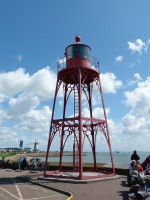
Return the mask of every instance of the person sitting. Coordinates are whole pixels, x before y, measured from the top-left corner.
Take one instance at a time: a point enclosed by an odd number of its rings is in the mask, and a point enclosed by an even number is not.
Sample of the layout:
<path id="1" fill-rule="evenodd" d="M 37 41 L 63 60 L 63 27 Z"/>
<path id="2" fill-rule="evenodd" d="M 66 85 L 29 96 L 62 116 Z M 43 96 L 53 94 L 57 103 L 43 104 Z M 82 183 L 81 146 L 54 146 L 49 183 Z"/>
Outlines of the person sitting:
<path id="1" fill-rule="evenodd" d="M 128 185 L 131 185 L 132 180 L 132 176 L 135 172 L 136 161 L 134 160 L 133 159 L 128 169 L 127 178 Z"/>
<path id="2" fill-rule="evenodd" d="M 28 169 L 28 164 L 26 158 L 27 157 L 24 157 L 22 163 L 22 168 L 24 169 Z"/>
<path id="3" fill-rule="evenodd" d="M 138 172 L 143 172 L 143 168 L 141 164 L 140 165 L 140 160 L 137 160 L 135 168 L 136 170 L 137 168 Z"/>
<path id="4" fill-rule="evenodd" d="M 2 168 L 5 168 L 5 157 L 3 157 L 2 160 Z"/>
<path id="5" fill-rule="evenodd" d="M 132 161 L 130 165 L 128 171 L 130 176 L 131 175 L 133 174 L 133 173 L 136 169 L 135 170 L 136 162 L 137 161 L 133 160 Z"/>
<path id="6" fill-rule="evenodd" d="M 138 155 L 136 150 L 134 150 L 133 154 L 131 156 L 131 160 L 136 160 L 134 161 L 140 160 L 140 157 Z"/>

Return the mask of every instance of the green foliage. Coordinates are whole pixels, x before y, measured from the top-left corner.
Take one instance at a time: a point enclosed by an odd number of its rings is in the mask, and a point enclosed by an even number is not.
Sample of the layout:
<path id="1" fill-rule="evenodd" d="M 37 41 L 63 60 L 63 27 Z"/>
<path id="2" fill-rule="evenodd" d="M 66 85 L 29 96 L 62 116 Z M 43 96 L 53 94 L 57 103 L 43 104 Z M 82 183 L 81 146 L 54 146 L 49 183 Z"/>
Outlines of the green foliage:
<path id="1" fill-rule="evenodd" d="M 17 155 L 16 154 L 16 152 L 0 152 L 0 157 L 9 157 Z"/>

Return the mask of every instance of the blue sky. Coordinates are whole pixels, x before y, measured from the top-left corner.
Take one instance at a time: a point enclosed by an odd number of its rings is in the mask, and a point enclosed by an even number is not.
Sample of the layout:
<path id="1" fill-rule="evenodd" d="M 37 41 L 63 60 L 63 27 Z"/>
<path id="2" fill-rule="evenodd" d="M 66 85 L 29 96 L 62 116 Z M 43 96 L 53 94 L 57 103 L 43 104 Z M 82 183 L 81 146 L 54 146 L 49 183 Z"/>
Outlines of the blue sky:
<path id="1" fill-rule="evenodd" d="M 149 151 L 150 127 L 150 63 L 149 59 L 150 55 L 150 28 L 149 24 L 150 14 L 149 10 L 150 4 L 148 0 L 143 1 L 129 0 L 123 1 L 115 0 L 111 1 L 105 0 L 58 1 L 38 0 L 15 0 L 11 1 L 5 0 L 1 0 L 0 3 L 0 104 L 0 136 L 1 134 L 0 146 L 18 146 L 20 140 L 24 139 L 24 146 L 33 146 L 32 144 L 36 138 L 39 143 L 39 148 L 45 150 L 47 146 L 48 135 L 56 80 L 56 65 L 58 58 L 63 57 L 66 46 L 72 44 L 76 35 L 81 35 L 82 42 L 90 46 L 92 50 L 92 55 L 96 57 L 100 62 L 101 77 L 104 97 L 108 120 L 110 135 L 113 150 L 117 150 L 126 151 L 135 149 Z M 57 107 L 57 110 L 62 109 L 62 94 L 60 94 Z M 99 138 L 101 149 L 97 150 L 106 150 L 103 139 Z M 57 137 L 53 149 L 57 149 Z M 87 113 L 87 108 L 84 106 L 83 113 Z M 95 111 L 95 116 L 98 116 L 98 107 Z"/>

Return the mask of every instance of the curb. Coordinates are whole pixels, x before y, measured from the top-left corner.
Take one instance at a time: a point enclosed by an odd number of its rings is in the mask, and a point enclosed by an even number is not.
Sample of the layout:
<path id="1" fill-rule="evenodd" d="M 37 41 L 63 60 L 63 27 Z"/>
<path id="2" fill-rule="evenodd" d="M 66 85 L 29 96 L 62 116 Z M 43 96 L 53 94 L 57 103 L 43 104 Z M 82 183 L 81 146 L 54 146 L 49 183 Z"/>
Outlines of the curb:
<path id="1" fill-rule="evenodd" d="M 66 200 L 70 200 L 74 197 L 73 193 L 63 190 L 49 186 L 35 182 L 31 181 L 26 177 L 15 177 L 18 179 L 26 181 L 32 183 L 33 185 L 37 185 L 43 187 L 47 189 L 51 189 L 52 190 L 66 195 L 69 196 Z"/>
<path id="2" fill-rule="evenodd" d="M 70 196 L 70 197 L 65 200 L 71 200 L 73 197 L 74 196 Z"/>
<path id="3" fill-rule="evenodd" d="M 101 178 L 90 179 L 82 180 L 66 179 L 60 178 L 56 178 L 50 177 L 52 178 L 46 178 L 42 176 L 40 176 L 39 175 L 38 180 L 44 180 L 57 182 L 68 183 L 76 184 L 80 183 L 81 184 L 85 184 L 97 182 L 106 181 L 117 179 L 121 178 L 120 177 L 119 175 L 114 175 L 116 176 Z"/>

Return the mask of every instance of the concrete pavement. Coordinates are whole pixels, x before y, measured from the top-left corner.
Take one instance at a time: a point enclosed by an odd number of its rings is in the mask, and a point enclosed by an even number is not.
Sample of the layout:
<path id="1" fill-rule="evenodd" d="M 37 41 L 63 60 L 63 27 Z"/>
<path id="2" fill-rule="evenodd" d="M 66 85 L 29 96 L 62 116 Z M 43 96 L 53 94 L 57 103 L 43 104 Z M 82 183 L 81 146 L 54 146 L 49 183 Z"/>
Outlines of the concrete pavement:
<path id="1" fill-rule="evenodd" d="M 126 180 L 126 176 L 121 176 L 117 179 L 108 180 L 97 182 L 93 182 L 85 184 L 81 183 L 70 183 L 56 182 L 48 180 L 39 180 L 38 177 L 42 176 L 44 172 L 35 173 L 31 173 L 27 170 L 19 172 L 16 172 L 12 170 L 8 170 L 2 169 L 4 170 L 0 170 L 0 200 L 16 200 L 35 199 L 39 200 L 42 199 L 46 200 L 51 199 L 60 200 L 64 199 L 65 200 L 101 200 L 128 200 L 129 187 L 127 185 Z"/>
<path id="2" fill-rule="evenodd" d="M 8 169 L 1 169 L 0 172 L 0 200 L 28 200 L 32 199 L 41 200 L 41 199 L 48 200 L 50 199 L 66 200 L 68 197 L 69 196 L 59 191 L 55 191 L 50 189 L 50 188 L 43 187 L 36 185 L 33 184 L 22 179 L 18 179 L 15 177 L 24 176 L 28 176 L 29 173 L 29 175 L 31 174 L 27 171 L 22 171 L 18 172 Z"/>
<path id="3" fill-rule="evenodd" d="M 39 174 L 30 174 L 30 175 L 22 177 L 35 184 L 39 184 L 45 186 L 51 187 L 60 190 L 72 192 L 70 193 L 73 194 L 73 200 L 119 200 L 128 200 L 129 187 L 127 185 L 126 180 L 126 176 L 120 176 L 119 178 L 115 179 L 111 179 L 103 181 L 95 182 L 91 182 L 86 184 L 80 183 L 76 183 L 78 184 L 72 183 L 58 182 L 47 180 L 40 180 L 37 178 L 41 175 Z"/>

